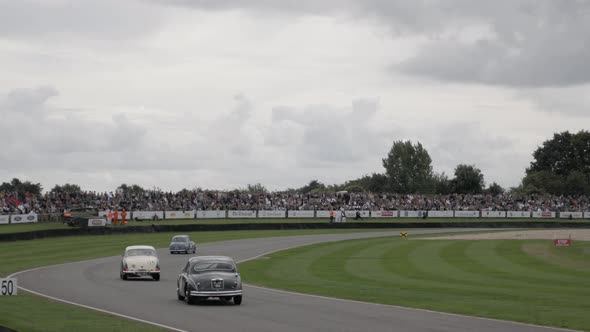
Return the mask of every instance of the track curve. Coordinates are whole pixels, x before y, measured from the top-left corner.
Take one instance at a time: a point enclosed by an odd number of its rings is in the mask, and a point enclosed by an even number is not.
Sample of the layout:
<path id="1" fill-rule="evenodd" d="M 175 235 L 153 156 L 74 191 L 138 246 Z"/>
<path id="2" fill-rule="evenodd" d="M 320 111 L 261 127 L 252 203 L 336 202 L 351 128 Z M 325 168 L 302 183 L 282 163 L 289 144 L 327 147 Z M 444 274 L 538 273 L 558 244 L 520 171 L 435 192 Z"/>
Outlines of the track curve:
<path id="1" fill-rule="evenodd" d="M 159 250 L 162 275 L 159 283 L 150 280 L 124 281 L 119 279 L 119 256 L 46 267 L 16 273 L 21 287 L 37 294 L 169 328 L 179 331 L 285 331 L 413 331 L 512 331 L 517 332 L 540 331 L 555 331 L 559 329 L 412 309 L 298 294 L 244 285 L 244 302 L 240 307 L 214 301 L 204 304 L 189 306 L 175 298 L 176 278 L 181 268 L 188 258 L 188 255 L 170 255 L 166 249 Z M 398 235 L 400 230 L 392 232 L 383 231 L 372 233 L 315 235 L 249 239 L 220 242 L 199 245 L 198 255 L 216 254 L 231 256 L 237 261 L 248 260 L 270 252 L 316 243 L 363 238 Z M 443 229 L 411 231 L 413 234 L 440 233 Z M 447 229 L 443 231 L 461 231 L 457 229 Z"/>

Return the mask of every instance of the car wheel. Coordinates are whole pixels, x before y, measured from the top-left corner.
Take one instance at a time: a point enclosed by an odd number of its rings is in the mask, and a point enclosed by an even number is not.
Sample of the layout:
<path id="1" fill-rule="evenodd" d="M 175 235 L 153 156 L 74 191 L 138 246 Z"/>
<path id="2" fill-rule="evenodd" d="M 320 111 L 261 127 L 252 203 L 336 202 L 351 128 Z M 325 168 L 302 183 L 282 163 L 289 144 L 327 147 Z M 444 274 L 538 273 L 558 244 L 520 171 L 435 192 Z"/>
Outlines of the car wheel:
<path id="1" fill-rule="evenodd" d="M 189 305 L 191 305 L 195 302 L 190 294 L 190 290 L 188 285 L 185 285 L 185 291 L 184 298 L 185 302 Z"/>
<path id="2" fill-rule="evenodd" d="M 153 274 L 152 277 L 155 281 L 159 281 L 160 279 L 160 274 Z"/>
<path id="3" fill-rule="evenodd" d="M 237 295 L 239 296 L 234 296 L 233 298 L 235 306 L 236 305 L 240 305 L 242 302 L 242 295 Z"/>
<path id="4" fill-rule="evenodd" d="M 184 301 L 184 296 L 181 295 L 179 291 L 179 289 L 177 289 L 177 299 L 182 301 L 183 299 Z"/>
<path id="5" fill-rule="evenodd" d="M 124 280 L 127 280 L 128 279 L 127 274 L 122 274 L 121 278 Z"/>

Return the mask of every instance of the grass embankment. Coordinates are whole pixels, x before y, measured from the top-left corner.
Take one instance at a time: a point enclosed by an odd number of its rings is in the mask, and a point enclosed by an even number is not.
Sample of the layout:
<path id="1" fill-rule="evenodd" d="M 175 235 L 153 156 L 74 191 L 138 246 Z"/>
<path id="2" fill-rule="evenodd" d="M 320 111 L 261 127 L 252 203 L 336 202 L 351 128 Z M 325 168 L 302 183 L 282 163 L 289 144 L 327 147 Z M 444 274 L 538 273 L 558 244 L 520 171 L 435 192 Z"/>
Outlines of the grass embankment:
<path id="1" fill-rule="evenodd" d="M 328 223 L 328 218 L 293 218 L 271 219 L 261 218 L 263 219 L 188 219 L 147 221 L 129 221 L 127 226 L 137 226 L 166 225 L 205 224 L 235 224 L 258 223 Z M 589 219 L 577 219 L 573 220 L 561 219 L 533 219 L 529 218 L 519 219 L 493 218 L 429 218 L 425 219 L 417 218 L 365 218 L 361 221 L 354 220 L 354 218 L 348 218 L 347 222 L 395 223 L 434 222 L 518 222 L 528 221 L 531 222 L 537 221 L 548 222 L 589 222 Z M 50 222 L 46 223 L 24 224 L 16 224 L 0 225 L 0 233 L 12 233 L 51 229 L 66 229 L 71 227 L 58 222 Z M 110 225 L 107 227 L 126 227 L 119 225 L 114 226 Z"/>
<path id="2" fill-rule="evenodd" d="M 131 234 L 107 236 L 83 236 L 0 243 L 0 276 L 5 277 L 15 272 L 30 268 L 116 255 L 120 255 L 127 244 L 142 243 L 165 248 L 169 243 L 172 233 L 156 233 L 154 234 Z M 161 330 L 150 325 L 135 322 L 98 312 L 64 304 L 21 292 L 15 297 L 0 297 L 0 325 L 20 331 L 155 331 Z M 282 230 L 284 231 L 238 231 L 189 233 L 196 242 L 201 243 L 248 238 L 334 233 L 348 233 L 372 230 Z"/>
<path id="3" fill-rule="evenodd" d="M 441 240 L 417 241 L 395 238 L 381 238 L 366 240 L 353 240 L 309 246 L 276 253 L 260 259 L 241 264 L 242 277 L 249 283 L 299 292 L 349 299 L 419 308 L 567 328 L 590 330 L 590 300 L 590 242 L 574 242 L 574 246 L 569 248 L 553 248 L 551 240 L 518 241 L 514 240 L 456 241 Z"/>

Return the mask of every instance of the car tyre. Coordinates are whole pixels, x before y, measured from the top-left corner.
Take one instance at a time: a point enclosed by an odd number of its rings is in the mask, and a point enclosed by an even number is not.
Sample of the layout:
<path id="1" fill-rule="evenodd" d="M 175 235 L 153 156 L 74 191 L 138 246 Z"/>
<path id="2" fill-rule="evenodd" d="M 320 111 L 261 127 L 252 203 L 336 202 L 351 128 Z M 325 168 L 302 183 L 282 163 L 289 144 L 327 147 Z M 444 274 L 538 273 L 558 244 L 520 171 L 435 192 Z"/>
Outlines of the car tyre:
<path id="1" fill-rule="evenodd" d="M 242 302 L 242 295 L 237 295 L 239 296 L 234 296 L 233 298 L 235 306 L 236 305 L 240 305 Z"/>
<path id="2" fill-rule="evenodd" d="M 158 281 L 160 280 L 160 274 L 153 274 L 152 276 L 153 280 Z"/>
<path id="3" fill-rule="evenodd" d="M 194 302 L 195 302 L 193 298 L 190 294 L 190 290 L 188 285 L 185 285 L 185 290 L 184 299 L 187 304 L 190 305 L 194 304 Z"/>
<path id="4" fill-rule="evenodd" d="M 125 273 L 121 275 L 121 279 L 123 280 L 127 280 L 128 279 L 127 274 L 126 275 Z"/>
<path id="5" fill-rule="evenodd" d="M 180 294 L 179 289 L 177 289 L 177 299 L 181 301 L 185 300 L 184 299 L 184 296 Z"/>

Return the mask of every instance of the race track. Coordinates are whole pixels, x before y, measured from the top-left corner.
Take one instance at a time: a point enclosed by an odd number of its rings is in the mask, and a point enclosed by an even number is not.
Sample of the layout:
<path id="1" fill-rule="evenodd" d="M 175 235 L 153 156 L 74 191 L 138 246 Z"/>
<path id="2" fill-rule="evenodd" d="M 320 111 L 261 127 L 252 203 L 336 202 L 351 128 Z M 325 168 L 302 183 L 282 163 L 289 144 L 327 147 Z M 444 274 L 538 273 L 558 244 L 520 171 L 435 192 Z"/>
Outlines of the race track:
<path id="1" fill-rule="evenodd" d="M 178 331 L 254 331 L 258 332 L 325 331 L 500 331 L 556 331 L 557 329 L 486 319 L 475 318 L 427 311 L 333 299 L 289 293 L 244 285 L 244 302 L 239 306 L 214 301 L 190 306 L 176 299 L 176 278 L 189 255 L 172 255 L 163 249 L 159 250 L 162 278 L 159 282 L 148 280 L 136 280 L 124 281 L 119 279 L 119 256 L 41 268 L 18 273 L 19 284 L 23 289 L 47 296 L 153 323 Z M 231 256 L 237 261 L 248 260 L 266 253 L 292 247 L 329 241 L 383 236 L 400 234 L 399 230 L 392 232 L 383 231 L 372 233 L 317 235 L 251 239 L 212 243 L 199 246 L 197 255 L 215 254 Z M 442 230 L 418 230 L 411 233 L 440 233 Z"/>

